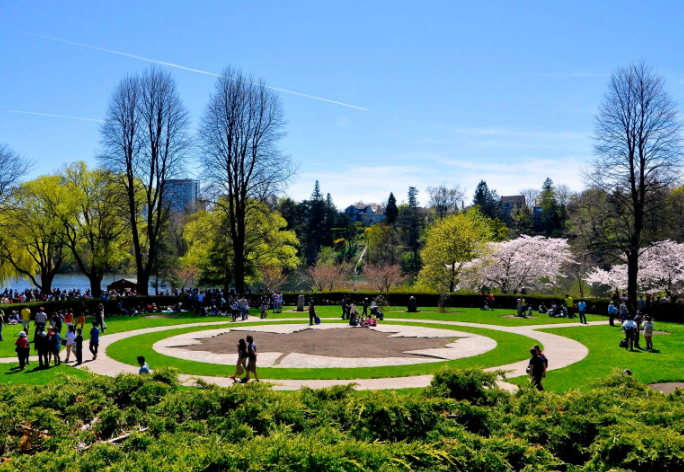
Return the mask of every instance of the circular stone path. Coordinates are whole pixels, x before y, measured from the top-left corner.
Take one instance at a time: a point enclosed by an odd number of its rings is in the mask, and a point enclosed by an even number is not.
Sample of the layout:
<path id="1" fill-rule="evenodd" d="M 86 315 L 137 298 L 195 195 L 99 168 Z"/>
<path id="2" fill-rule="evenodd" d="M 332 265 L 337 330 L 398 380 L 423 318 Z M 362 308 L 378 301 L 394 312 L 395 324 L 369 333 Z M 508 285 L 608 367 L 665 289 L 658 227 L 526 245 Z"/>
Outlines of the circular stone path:
<path id="1" fill-rule="evenodd" d="M 575 340 L 537 330 L 541 329 L 588 326 L 577 323 L 510 327 L 464 322 L 432 320 L 398 319 L 389 318 L 385 321 L 471 327 L 503 331 L 523 335 L 539 341 L 543 344 L 545 353 L 552 361 L 549 370 L 559 369 L 580 361 L 589 354 L 588 348 Z M 103 375 L 113 376 L 123 373 L 138 373 L 137 367 L 113 360 L 106 355 L 106 348 L 115 342 L 134 336 L 167 330 L 217 325 L 225 325 L 226 321 L 218 321 L 142 329 L 100 336 L 100 357 L 95 361 L 84 363 L 80 368 L 89 368 L 92 372 Z M 277 390 L 296 390 L 304 386 L 319 388 L 355 383 L 357 389 L 385 389 L 418 388 L 429 386 L 433 375 L 377 379 L 331 380 L 278 380 L 273 388 Z M 178 377 L 185 385 L 191 385 L 198 379 L 221 386 L 232 386 L 234 381 L 226 377 L 198 376 L 182 374 Z M 485 369 L 490 372 L 499 369 L 509 371 L 508 376 L 513 377 L 524 375 L 528 360 Z M 499 386 L 511 391 L 518 389 L 515 385 L 499 381 Z M 271 319 L 272 322 L 293 322 L 297 319 Z M 607 321 L 588 322 L 588 325 L 606 325 Z M 16 362 L 16 358 L 8 358 L 2 362 Z M 254 317 L 252 322 L 260 322 L 258 318 Z"/>
<path id="2" fill-rule="evenodd" d="M 460 359 L 482 354 L 496 348 L 496 341 L 487 337 L 453 330 L 397 325 L 382 325 L 368 329 L 340 323 L 328 323 L 314 326 L 295 324 L 265 325 L 249 327 L 236 327 L 187 333 L 161 340 L 153 345 L 153 349 L 160 354 L 193 361 L 224 365 L 235 365 L 237 361 L 236 347 L 238 340 L 250 333 L 255 334 L 256 346 L 264 346 L 259 352 L 259 366 L 281 368 L 350 368 L 409 365 Z M 274 353 L 266 349 L 275 349 Z"/>

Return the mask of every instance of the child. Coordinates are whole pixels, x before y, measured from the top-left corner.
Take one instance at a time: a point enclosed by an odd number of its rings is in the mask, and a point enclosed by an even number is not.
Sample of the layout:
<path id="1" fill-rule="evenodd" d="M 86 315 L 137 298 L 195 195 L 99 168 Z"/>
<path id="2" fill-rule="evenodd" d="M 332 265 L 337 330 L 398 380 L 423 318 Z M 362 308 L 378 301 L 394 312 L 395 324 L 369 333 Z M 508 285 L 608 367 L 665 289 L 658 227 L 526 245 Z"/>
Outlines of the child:
<path id="1" fill-rule="evenodd" d="M 652 351 L 653 349 L 652 339 L 654 328 L 654 324 L 651 317 L 647 315 L 643 324 L 644 338 L 646 342 L 646 351 Z"/>
<path id="2" fill-rule="evenodd" d="M 83 342 L 82 329 L 76 329 L 75 346 L 74 350 L 76 358 L 76 366 L 81 365 L 82 363 L 82 356 Z"/>

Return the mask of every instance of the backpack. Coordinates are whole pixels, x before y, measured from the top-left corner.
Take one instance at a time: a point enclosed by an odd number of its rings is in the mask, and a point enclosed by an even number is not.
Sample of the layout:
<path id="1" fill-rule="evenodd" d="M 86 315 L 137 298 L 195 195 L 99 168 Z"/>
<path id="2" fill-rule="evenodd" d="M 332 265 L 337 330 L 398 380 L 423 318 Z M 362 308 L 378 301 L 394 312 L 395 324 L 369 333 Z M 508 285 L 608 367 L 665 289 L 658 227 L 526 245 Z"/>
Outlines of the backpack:
<path id="1" fill-rule="evenodd" d="M 622 339 L 619 344 L 619 347 L 622 348 L 626 348 L 627 346 L 627 339 Z"/>
<path id="2" fill-rule="evenodd" d="M 315 324 L 321 324 L 321 321 L 319 317 L 317 315 L 315 318 Z"/>

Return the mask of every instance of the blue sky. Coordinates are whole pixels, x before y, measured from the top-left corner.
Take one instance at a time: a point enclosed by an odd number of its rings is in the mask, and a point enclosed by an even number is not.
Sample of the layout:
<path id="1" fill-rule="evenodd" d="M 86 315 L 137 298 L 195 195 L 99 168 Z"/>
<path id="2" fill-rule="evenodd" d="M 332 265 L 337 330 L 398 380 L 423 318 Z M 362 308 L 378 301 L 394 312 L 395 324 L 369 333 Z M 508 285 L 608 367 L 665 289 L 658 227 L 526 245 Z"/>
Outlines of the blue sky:
<path id="1" fill-rule="evenodd" d="M 99 148 L 99 123 L 10 113 L 14 110 L 102 119 L 112 89 L 125 74 L 140 71 L 150 65 L 138 60 L 22 34 L 26 31 L 218 73 L 229 64 L 266 79 L 270 85 L 364 107 L 366 111 L 281 93 L 288 124 L 284 146 L 300 168 L 287 193 L 298 201 L 309 196 L 316 178 L 340 208 L 359 200 L 382 202 L 392 190 L 401 201 L 410 185 L 420 188 L 419 201 L 426 204 L 425 187 L 442 183 L 467 187 L 469 198 L 480 178 L 503 194 L 512 194 L 523 188 L 539 187 L 546 176 L 577 191 L 583 187 L 581 168 L 591 157 L 594 114 L 614 68 L 644 58 L 665 76 L 672 96 L 684 105 L 684 37 L 681 33 L 684 5 L 678 2 L 614 2 L 446 1 L 246 2 L 242 1 L 150 2 L 120 0 L 116 2 L 1 0 L 0 5 L 0 142 L 8 143 L 37 163 L 33 174 L 53 172 L 69 161 L 84 160 L 94 165 Z M 216 78 L 171 68 L 195 125 L 202 113 Z"/>

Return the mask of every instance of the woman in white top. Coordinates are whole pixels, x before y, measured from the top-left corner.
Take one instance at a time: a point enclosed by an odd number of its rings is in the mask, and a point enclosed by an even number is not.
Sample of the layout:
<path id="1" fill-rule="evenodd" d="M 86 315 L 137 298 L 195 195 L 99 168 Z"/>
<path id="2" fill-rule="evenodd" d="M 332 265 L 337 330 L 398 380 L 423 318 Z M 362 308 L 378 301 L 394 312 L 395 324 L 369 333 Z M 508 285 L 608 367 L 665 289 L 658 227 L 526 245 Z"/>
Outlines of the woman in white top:
<path id="1" fill-rule="evenodd" d="M 67 354 L 65 362 L 68 363 L 70 358 L 71 353 L 76 343 L 76 333 L 75 329 L 73 325 L 69 325 L 67 330 L 66 337 L 66 344 Z"/>
<path id="2" fill-rule="evenodd" d="M 650 316 L 646 316 L 645 319 L 646 320 L 643 324 L 644 337 L 646 342 L 646 350 L 653 350 L 652 337 L 653 336 L 654 324 Z"/>

